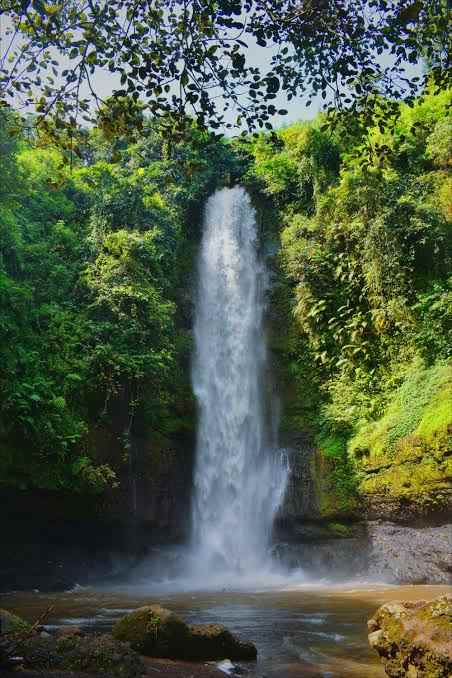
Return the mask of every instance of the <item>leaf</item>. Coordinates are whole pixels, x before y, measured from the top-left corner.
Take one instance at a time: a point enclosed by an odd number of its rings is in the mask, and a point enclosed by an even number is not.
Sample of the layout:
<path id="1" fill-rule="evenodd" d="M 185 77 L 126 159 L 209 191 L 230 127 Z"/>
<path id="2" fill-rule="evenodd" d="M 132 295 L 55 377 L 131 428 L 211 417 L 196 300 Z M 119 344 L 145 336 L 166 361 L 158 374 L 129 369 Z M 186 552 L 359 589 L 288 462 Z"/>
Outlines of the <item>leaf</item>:
<path id="1" fill-rule="evenodd" d="M 239 70 L 243 70 L 245 63 L 246 60 L 245 55 L 241 54 L 234 54 L 232 57 L 232 64 L 234 69 Z"/>
<path id="2" fill-rule="evenodd" d="M 62 5 L 58 4 L 59 5 L 50 5 L 46 3 L 43 3 L 43 9 L 46 14 L 50 16 L 52 16 L 56 14 L 62 9 Z"/>
<path id="3" fill-rule="evenodd" d="M 275 94 L 279 91 L 280 87 L 280 82 L 278 78 L 276 77 L 271 77 L 267 79 L 267 92 L 271 94 Z"/>
<path id="4" fill-rule="evenodd" d="M 182 86 L 184 87 L 188 84 L 189 80 L 189 78 L 188 74 L 186 70 L 184 70 L 181 75 L 180 80 Z"/>

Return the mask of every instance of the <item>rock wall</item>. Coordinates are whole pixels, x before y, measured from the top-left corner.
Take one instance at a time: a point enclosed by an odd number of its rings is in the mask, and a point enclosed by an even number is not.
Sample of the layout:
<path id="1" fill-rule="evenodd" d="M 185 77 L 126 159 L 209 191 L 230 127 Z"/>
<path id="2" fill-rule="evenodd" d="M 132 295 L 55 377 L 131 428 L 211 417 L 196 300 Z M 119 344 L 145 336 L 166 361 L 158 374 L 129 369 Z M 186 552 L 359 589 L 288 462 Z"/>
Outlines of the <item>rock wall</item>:
<path id="1" fill-rule="evenodd" d="M 291 448 L 291 475 L 285 500 L 275 523 L 274 536 L 274 554 L 285 564 L 292 568 L 302 568 L 308 577 L 339 580 L 359 578 L 390 583 L 450 583 L 452 575 L 450 556 L 452 549 L 452 527 L 448 511 L 415 512 L 391 496 L 381 497 L 378 506 L 367 496 L 361 496 L 355 510 L 342 510 L 339 502 L 334 512 L 334 495 L 328 485 L 328 479 L 320 450 L 315 447 L 307 434 L 292 438 L 292 443 L 298 442 L 299 448 Z"/>
<path id="2" fill-rule="evenodd" d="M 102 495 L 78 495 L 63 492 L 6 490 L 0 491 L 0 529 L 1 533 L 0 590 L 62 590 L 125 570 L 155 545 L 180 542 L 186 538 L 189 527 L 192 456 L 193 442 L 188 436 L 165 444 L 155 445 L 148 439 L 133 438 L 133 467 L 128 462 L 117 465 L 119 486 Z M 99 460 L 107 458 L 112 465 L 125 451 L 113 433 L 97 431 Z"/>

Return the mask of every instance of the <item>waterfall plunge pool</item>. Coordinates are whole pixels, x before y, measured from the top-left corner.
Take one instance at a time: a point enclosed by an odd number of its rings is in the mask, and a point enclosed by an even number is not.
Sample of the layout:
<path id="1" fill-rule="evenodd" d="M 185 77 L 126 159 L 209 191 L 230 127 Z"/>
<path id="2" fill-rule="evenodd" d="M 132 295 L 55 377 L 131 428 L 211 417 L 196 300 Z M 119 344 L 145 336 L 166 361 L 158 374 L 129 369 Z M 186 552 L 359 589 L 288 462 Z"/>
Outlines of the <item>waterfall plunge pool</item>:
<path id="1" fill-rule="evenodd" d="M 251 678 L 370 678 L 385 677 L 375 652 L 368 647 L 366 622 L 378 606 L 389 600 L 407 600 L 430 599 L 447 592 L 445 586 L 408 585 L 404 586 L 350 584 L 339 586 L 315 587 L 311 585 L 302 585 L 286 590 L 227 592 L 194 592 L 169 595 L 153 592 L 151 588 L 138 594 L 136 589 L 128 590 L 126 586 L 107 590 L 77 587 L 72 591 L 58 594 L 32 593 L 13 593 L 2 595 L 0 606 L 12 611 L 31 621 L 35 619 L 51 605 L 53 609 L 47 621 L 50 626 L 75 624 L 92 631 L 108 631 L 116 619 L 142 605 L 157 602 L 181 615 L 187 621 L 193 623 L 222 623 L 245 639 L 254 640 L 258 649 L 258 662 L 240 664 L 248 671 L 245 675 Z"/>

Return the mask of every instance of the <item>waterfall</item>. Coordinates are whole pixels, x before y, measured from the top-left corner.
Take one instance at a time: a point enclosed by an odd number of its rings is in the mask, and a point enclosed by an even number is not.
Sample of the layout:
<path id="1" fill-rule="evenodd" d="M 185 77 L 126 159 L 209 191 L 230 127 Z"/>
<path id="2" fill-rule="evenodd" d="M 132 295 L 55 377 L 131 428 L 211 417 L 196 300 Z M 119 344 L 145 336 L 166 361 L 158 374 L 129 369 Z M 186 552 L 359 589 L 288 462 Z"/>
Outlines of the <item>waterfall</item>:
<path id="1" fill-rule="evenodd" d="M 198 573 L 224 573 L 232 578 L 259 573 L 269 564 L 269 543 L 273 518 L 283 498 L 287 476 L 287 466 L 273 436 L 275 408 L 266 388 L 269 373 L 264 325 L 265 302 L 268 276 L 264 263 L 258 253 L 256 215 L 247 192 L 241 187 L 218 190 L 207 202 L 202 243 L 199 257 L 198 280 L 194 329 L 195 347 L 192 373 L 193 385 L 199 409 L 193 509 L 193 548 Z"/>

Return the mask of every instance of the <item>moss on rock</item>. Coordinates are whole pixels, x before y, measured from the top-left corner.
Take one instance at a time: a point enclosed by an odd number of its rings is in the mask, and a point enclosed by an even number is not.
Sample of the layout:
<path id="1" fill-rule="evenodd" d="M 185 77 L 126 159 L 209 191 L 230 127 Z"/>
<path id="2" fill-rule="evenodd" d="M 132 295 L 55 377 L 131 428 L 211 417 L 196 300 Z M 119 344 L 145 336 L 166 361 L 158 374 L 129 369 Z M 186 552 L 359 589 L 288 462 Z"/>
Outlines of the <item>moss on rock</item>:
<path id="1" fill-rule="evenodd" d="M 430 602 L 404 603 L 395 602 L 383 605 L 368 622 L 369 634 L 369 643 L 374 650 L 378 652 L 386 672 L 392 678 L 400 678 L 405 675 L 414 678 L 448 678 L 452 673 L 452 596 L 447 595 Z"/>
<path id="2" fill-rule="evenodd" d="M 129 642 L 133 649 L 147 656 L 176 657 L 182 656 L 183 649 L 186 645 L 189 635 L 188 626 L 182 619 L 172 612 L 158 605 L 150 605 L 141 607 L 119 620 L 113 627 L 112 634 L 116 639 Z"/>
<path id="3" fill-rule="evenodd" d="M 346 447 L 342 438 L 326 437 L 319 437 L 318 442 L 319 447 L 312 460 L 312 473 L 316 487 L 316 493 L 319 499 L 319 509 L 320 517 L 324 520 L 333 521 L 339 517 L 354 517 L 357 512 L 359 505 L 356 487 L 357 483 L 354 470 L 346 454 Z"/>
<path id="4" fill-rule="evenodd" d="M 452 494 L 452 459 L 450 455 L 452 447 L 452 367 L 439 363 L 432 368 L 415 368 L 397 392 L 380 419 L 362 427 L 349 443 L 349 455 L 355 465 L 360 480 L 358 488 L 359 492 L 370 504 L 396 500 L 409 504 L 416 513 L 442 510 L 449 505 Z"/>
<path id="5" fill-rule="evenodd" d="M 142 661 L 138 654 L 130 648 L 129 644 L 120 642 L 107 635 L 78 637 L 74 636 L 60 637 L 43 637 L 36 635 L 21 642 L 16 651 L 24 658 L 24 667 L 43 670 L 80 671 L 80 672 L 105 674 L 114 678 L 137 678 L 143 674 L 144 668 Z"/>
<path id="6" fill-rule="evenodd" d="M 134 649 L 144 655 L 152 657 L 164 657 L 176 659 L 206 660 L 227 658 L 232 659 L 255 659 L 257 652 L 255 646 L 251 643 L 241 641 L 220 624 L 196 625 L 187 625 L 182 619 L 172 612 L 158 605 L 151 605 L 142 607 L 127 615 L 114 625 L 112 633 L 116 639 L 129 642 Z"/>

